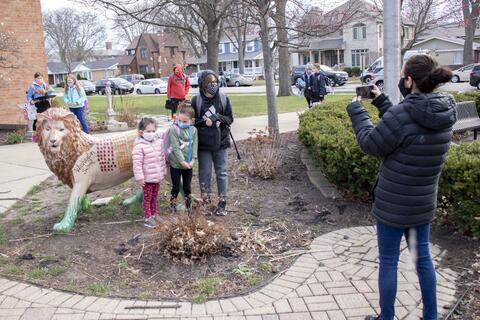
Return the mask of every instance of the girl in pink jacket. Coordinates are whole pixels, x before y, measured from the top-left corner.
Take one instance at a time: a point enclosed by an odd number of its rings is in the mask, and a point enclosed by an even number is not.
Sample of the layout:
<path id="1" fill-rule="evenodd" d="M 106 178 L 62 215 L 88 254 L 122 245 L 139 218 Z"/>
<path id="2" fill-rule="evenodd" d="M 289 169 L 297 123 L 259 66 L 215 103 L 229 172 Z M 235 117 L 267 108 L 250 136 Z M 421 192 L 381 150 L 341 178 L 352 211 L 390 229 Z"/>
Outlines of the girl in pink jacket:
<path id="1" fill-rule="evenodd" d="M 146 117 L 140 121 L 138 130 L 139 136 L 135 141 L 134 147 L 132 152 L 134 177 L 138 185 L 142 187 L 144 192 L 142 205 L 144 212 L 144 226 L 151 228 L 156 227 L 158 208 L 157 200 L 160 184 L 167 172 L 163 147 L 163 141 L 156 133 L 156 120 Z"/>

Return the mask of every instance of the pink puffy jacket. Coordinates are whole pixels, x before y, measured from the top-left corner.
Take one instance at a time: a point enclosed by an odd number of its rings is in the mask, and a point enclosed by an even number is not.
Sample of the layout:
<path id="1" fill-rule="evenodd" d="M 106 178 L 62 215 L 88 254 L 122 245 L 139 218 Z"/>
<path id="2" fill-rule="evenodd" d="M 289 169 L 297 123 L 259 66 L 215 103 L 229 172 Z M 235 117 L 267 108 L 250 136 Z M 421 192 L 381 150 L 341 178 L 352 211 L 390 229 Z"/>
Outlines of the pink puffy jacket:
<path id="1" fill-rule="evenodd" d="M 143 180 L 150 183 L 160 183 L 166 175 L 167 171 L 164 152 L 163 149 L 163 139 L 157 138 L 151 142 L 149 142 L 140 137 L 135 140 L 134 148 L 132 152 L 133 162 L 133 169 L 135 180 Z"/>

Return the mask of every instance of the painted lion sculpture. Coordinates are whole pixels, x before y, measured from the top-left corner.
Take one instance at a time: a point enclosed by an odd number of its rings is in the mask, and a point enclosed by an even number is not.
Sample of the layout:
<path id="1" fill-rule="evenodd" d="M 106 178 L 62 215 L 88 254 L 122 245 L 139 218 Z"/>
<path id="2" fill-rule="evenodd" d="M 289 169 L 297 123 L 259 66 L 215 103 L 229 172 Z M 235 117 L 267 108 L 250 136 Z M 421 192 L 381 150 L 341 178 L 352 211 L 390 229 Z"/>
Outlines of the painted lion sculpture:
<path id="1" fill-rule="evenodd" d="M 129 132 L 106 138 L 98 139 L 86 134 L 82 130 L 79 122 L 74 114 L 64 109 L 58 108 L 51 108 L 46 111 L 37 115 L 37 126 L 36 133 L 38 137 L 38 145 L 50 170 L 64 183 L 68 185 L 72 190 L 67 209 L 62 220 L 54 225 L 54 231 L 61 232 L 68 232 L 73 228 L 77 214 L 81 210 L 88 208 L 89 204 L 87 193 L 110 188 L 124 182 L 133 177 L 132 164 L 132 152 L 134 141 L 137 135 L 135 132 Z"/>

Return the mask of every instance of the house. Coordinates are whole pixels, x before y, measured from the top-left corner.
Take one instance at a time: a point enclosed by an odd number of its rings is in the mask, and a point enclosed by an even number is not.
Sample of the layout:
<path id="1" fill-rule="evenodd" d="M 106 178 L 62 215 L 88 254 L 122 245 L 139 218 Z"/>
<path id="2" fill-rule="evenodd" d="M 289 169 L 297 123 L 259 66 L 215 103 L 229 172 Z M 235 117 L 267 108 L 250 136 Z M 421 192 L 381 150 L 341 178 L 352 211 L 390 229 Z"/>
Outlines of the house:
<path id="1" fill-rule="evenodd" d="M 182 42 L 178 36 L 172 32 L 162 31 L 156 34 L 150 33 L 144 33 L 134 38 L 132 42 L 125 50 L 125 55 L 119 58 L 119 69 L 121 74 L 140 74 L 155 73 L 157 77 L 169 75 L 172 71 L 173 66 L 178 63 L 185 64 L 186 60 L 187 50 L 182 46 Z"/>
<path id="2" fill-rule="evenodd" d="M 315 18 L 315 11 L 309 15 L 308 19 L 321 19 L 335 22 L 342 21 L 342 25 L 338 26 L 337 30 L 328 32 L 328 36 L 317 38 L 307 38 L 301 43 L 297 49 L 291 50 L 291 59 L 292 65 L 300 65 L 308 63 L 318 63 L 339 69 L 346 67 L 358 67 L 362 69 L 371 64 L 374 60 L 383 55 L 383 13 L 377 6 L 369 2 L 362 0 L 357 1 L 351 0 L 323 15 L 319 12 Z M 413 39 L 414 24 L 404 19 L 403 24 L 404 36 L 403 40 L 405 44 Z"/>
<path id="3" fill-rule="evenodd" d="M 463 66 L 463 53 L 465 38 L 465 31 L 463 26 L 452 22 L 451 24 L 443 25 L 428 31 L 420 35 L 417 42 L 412 46 L 412 50 L 427 50 L 432 53 L 441 65 L 449 66 L 453 69 Z M 474 62 L 476 63 L 480 62 L 480 32 L 477 31 L 477 35 L 474 38 L 473 46 L 474 54 Z"/>
<path id="4" fill-rule="evenodd" d="M 124 55 L 124 51 L 119 49 L 113 49 L 113 44 L 110 40 L 105 43 L 105 49 L 98 49 L 92 50 L 91 57 L 92 55 L 92 60 L 103 60 L 115 58 L 118 58 Z"/>
<path id="5" fill-rule="evenodd" d="M 264 76 L 263 55 L 261 41 L 257 36 L 247 36 L 244 60 L 245 62 L 245 67 L 244 74 L 249 75 L 260 76 Z M 237 73 L 239 72 L 238 65 L 238 55 L 237 46 L 232 40 L 227 37 L 223 37 L 220 41 L 219 45 L 218 62 L 218 72 Z M 192 58 L 187 60 L 188 66 L 196 66 L 197 71 L 204 69 L 206 69 L 207 55 L 204 55 L 198 58 Z"/>
<path id="6" fill-rule="evenodd" d="M 0 53 L 0 91 L 2 95 L 0 102 L 0 128 L 8 129 L 26 125 L 23 115 L 17 104 L 21 104 L 25 102 L 25 92 L 34 80 L 33 76 L 35 72 L 40 72 L 47 76 L 47 62 L 44 47 L 44 43 L 41 7 L 40 6 L 40 0 L 2 0 L 0 3 L 0 35 L 3 41 L 3 35 L 11 34 L 12 43 L 11 49 L 3 47 Z"/>
<path id="7" fill-rule="evenodd" d="M 71 71 L 69 72 L 67 66 L 61 62 L 48 62 L 48 76 L 49 84 L 53 85 L 57 85 L 64 82 L 64 80 L 69 73 L 77 75 L 88 80 L 93 81 L 111 77 L 114 77 L 120 73 L 118 67 L 120 59 L 118 58 L 113 58 L 109 59 L 99 60 L 87 62 L 73 62 L 71 65 Z"/>

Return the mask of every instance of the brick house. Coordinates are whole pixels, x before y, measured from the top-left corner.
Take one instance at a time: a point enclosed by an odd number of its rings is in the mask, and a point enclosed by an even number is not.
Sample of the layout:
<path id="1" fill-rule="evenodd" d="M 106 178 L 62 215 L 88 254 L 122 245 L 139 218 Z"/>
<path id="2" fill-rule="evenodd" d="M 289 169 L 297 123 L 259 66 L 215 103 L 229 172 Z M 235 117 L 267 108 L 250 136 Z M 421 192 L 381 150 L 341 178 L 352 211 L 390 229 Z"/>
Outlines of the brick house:
<path id="1" fill-rule="evenodd" d="M 2 54 L 2 56 L 7 58 L 6 67 L 0 65 L 0 91 L 2 95 L 2 99 L 0 99 L 0 128 L 14 128 L 20 126 L 27 125 L 20 110 L 16 105 L 25 102 L 25 93 L 28 87 L 33 81 L 33 74 L 38 71 L 43 73 L 47 82 L 47 63 L 44 45 L 44 36 L 40 0 L 2 0 L 0 3 L 0 11 L 2 14 L 0 17 L 0 32 L 11 34 L 17 48 L 15 53 Z"/>
<path id="2" fill-rule="evenodd" d="M 166 32 L 160 32 L 156 34 L 150 33 L 144 33 L 134 38 L 132 42 L 125 50 L 126 55 L 121 57 L 118 65 L 121 74 L 138 74 L 155 73 L 157 77 L 169 75 L 172 71 L 173 65 L 177 63 L 184 65 L 186 61 L 187 50 L 181 44 L 181 40 L 174 34 Z"/>

